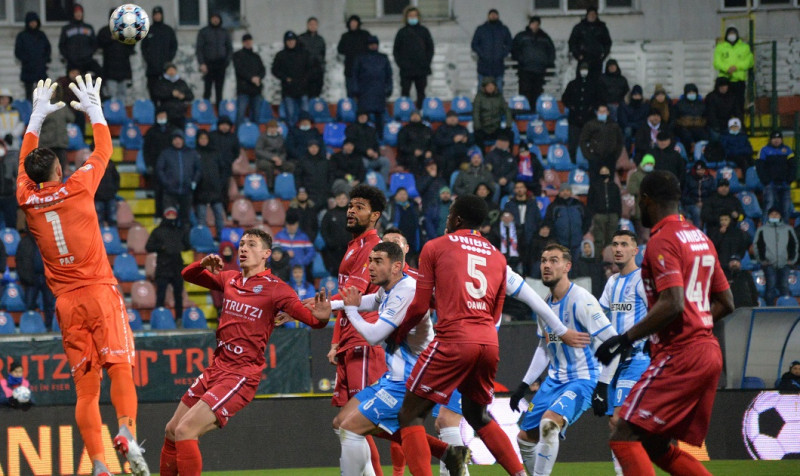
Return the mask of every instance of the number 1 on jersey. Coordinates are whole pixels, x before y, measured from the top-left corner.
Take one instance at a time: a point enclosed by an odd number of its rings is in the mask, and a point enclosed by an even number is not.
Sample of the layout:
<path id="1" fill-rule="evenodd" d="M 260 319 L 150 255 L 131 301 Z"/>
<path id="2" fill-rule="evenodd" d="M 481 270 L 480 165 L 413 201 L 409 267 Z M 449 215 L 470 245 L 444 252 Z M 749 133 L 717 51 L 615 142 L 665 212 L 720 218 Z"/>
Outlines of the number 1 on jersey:
<path id="1" fill-rule="evenodd" d="M 475 299 L 481 299 L 485 297 L 488 286 L 487 280 L 483 272 L 477 269 L 477 266 L 486 267 L 486 258 L 468 253 L 467 267 L 468 265 L 468 275 L 478 281 L 479 285 L 476 289 L 475 285 L 471 282 L 466 282 L 466 290 L 471 297 Z"/>
<path id="2" fill-rule="evenodd" d="M 47 211 L 45 215 L 47 222 L 51 223 L 53 230 L 55 241 L 60 255 L 70 254 L 66 243 L 60 218 L 57 212 L 53 211 Z"/>

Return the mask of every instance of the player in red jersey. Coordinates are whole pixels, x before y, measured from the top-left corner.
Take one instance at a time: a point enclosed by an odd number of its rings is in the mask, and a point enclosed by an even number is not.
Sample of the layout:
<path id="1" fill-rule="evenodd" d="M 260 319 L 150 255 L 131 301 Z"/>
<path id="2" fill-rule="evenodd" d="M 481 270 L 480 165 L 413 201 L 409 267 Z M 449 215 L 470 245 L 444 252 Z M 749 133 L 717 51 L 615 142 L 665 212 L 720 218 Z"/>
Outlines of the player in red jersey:
<path id="1" fill-rule="evenodd" d="M 651 461 L 670 474 L 711 474 L 695 458 L 670 443 L 674 438 L 696 446 L 701 445 L 707 433 L 716 389 L 722 366 L 722 356 L 718 342 L 712 333 L 714 323 L 734 310 L 733 297 L 721 268 L 714 245 L 703 233 L 679 215 L 678 208 L 681 195 L 678 179 L 670 172 L 656 171 L 647 175 L 641 184 L 639 202 L 643 225 L 652 229 L 641 271 L 649 306 L 647 315 L 624 334 L 610 338 L 599 347 L 596 354 L 601 363 L 608 364 L 614 356 L 630 349 L 633 342 L 651 336 L 651 364 L 634 386 L 621 408 L 620 419 L 611 436 L 610 446 L 626 475 L 655 475 Z"/>
<path id="2" fill-rule="evenodd" d="M 425 243 L 420 256 L 419 277 L 415 297 L 408 311 L 406 319 L 394 339 L 398 343 L 428 311 L 432 295 L 435 291 L 438 320 L 435 338 L 420 356 L 407 383 L 407 392 L 399 416 L 403 449 L 413 475 L 431 475 L 430 454 L 423 425 L 424 419 L 436 403 L 446 404 L 455 388 L 461 392 L 463 415 L 508 474 L 525 476 L 525 471 L 506 434 L 485 409 L 492 399 L 499 355 L 498 337 L 495 325 L 500 318 L 506 291 L 506 261 L 502 254 L 485 239 L 477 229 L 489 214 L 485 201 L 474 195 L 458 196 L 451 208 L 447 222 L 448 234 Z"/>
<path id="3" fill-rule="evenodd" d="M 314 318 L 309 309 L 314 304 L 303 305 L 291 287 L 273 275 L 265 265 L 271 253 L 272 237 L 262 230 L 250 229 L 245 232 L 240 241 L 238 253 L 241 271 L 222 271 L 224 263 L 218 254 L 207 255 L 202 261 L 191 264 L 182 271 L 183 278 L 188 282 L 224 293 L 224 300 L 216 335 L 217 344 L 212 364 L 205 369 L 183 396 L 173 416 L 166 426 L 166 435 L 161 454 L 160 471 L 161 476 L 193 476 L 202 474 L 202 458 L 198 444 L 198 437 L 214 429 L 224 427 L 230 418 L 248 404 L 256 393 L 265 364 L 265 354 L 267 343 L 275 325 L 275 313 L 283 311 L 313 328 L 324 328 L 328 321 Z"/>

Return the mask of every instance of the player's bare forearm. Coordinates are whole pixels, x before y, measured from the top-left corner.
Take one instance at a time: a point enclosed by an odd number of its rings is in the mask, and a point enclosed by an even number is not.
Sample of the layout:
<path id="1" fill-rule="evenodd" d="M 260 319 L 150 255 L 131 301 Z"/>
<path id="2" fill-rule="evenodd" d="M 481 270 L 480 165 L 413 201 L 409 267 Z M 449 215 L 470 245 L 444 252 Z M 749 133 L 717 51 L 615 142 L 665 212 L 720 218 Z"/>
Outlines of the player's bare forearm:
<path id="1" fill-rule="evenodd" d="M 664 290 L 660 293 L 657 301 L 650 309 L 644 319 L 635 325 L 626 332 L 628 339 L 633 342 L 653 334 L 663 329 L 670 323 L 681 315 L 684 309 L 684 288 L 675 286 Z"/>
<path id="2" fill-rule="evenodd" d="M 211 290 L 223 291 L 222 287 L 214 275 L 205 269 L 202 262 L 195 262 L 183 269 L 181 273 L 183 279 L 187 282 L 201 286 Z"/>
<path id="3" fill-rule="evenodd" d="M 328 319 L 319 319 L 313 316 L 310 310 L 309 310 L 298 300 L 290 305 L 286 310 L 286 312 L 299 321 L 314 329 L 318 329 L 323 328 L 327 325 Z"/>
<path id="4" fill-rule="evenodd" d="M 730 289 L 717 293 L 711 293 L 710 297 L 711 305 L 711 311 L 713 322 L 716 322 L 722 319 L 734 311 L 735 307 L 732 293 Z"/>

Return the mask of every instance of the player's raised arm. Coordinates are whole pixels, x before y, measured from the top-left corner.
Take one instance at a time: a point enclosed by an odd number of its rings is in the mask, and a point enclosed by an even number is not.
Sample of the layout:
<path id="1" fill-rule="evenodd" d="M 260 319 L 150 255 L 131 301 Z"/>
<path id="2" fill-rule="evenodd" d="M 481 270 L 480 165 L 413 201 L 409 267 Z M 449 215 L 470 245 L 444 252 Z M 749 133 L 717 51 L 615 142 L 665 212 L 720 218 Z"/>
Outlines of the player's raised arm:
<path id="1" fill-rule="evenodd" d="M 370 345 L 376 345 L 380 344 L 395 330 L 396 326 L 392 323 L 390 319 L 395 316 L 401 316 L 405 313 L 405 309 L 409 302 L 408 300 L 403 300 L 399 302 L 392 301 L 380 315 L 378 320 L 373 323 L 366 322 L 359 312 L 362 301 L 360 293 L 354 288 L 349 288 L 342 291 L 344 309 L 351 323 Z"/>
<path id="2" fill-rule="evenodd" d="M 324 328 L 328 322 L 328 318 L 318 318 L 301 302 L 292 288 L 284 284 L 275 291 L 275 307 L 287 313 L 297 320 L 315 329 Z M 315 301 L 318 302 L 322 300 L 327 301 L 324 291 L 317 295 Z M 330 316 L 329 310 L 326 317 Z"/>
<path id="3" fill-rule="evenodd" d="M 71 106 L 78 111 L 86 112 L 92 124 L 95 147 L 86 163 L 87 167 L 81 167 L 81 174 L 75 174 L 73 179 L 82 182 L 92 192 L 96 191 L 103 176 L 113 150 L 110 133 L 102 109 L 100 97 L 100 91 L 102 79 L 98 77 L 93 80 L 90 74 L 86 74 L 85 78 L 77 76 L 74 83 L 70 83 L 69 87 L 78 99 L 78 101 L 72 101 Z"/>
<path id="4" fill-rule="evenodd" d="M 47 115 L 65 106 L 63 102 L 51 104 L 51 98 L 58 85 L 49 79 L 44 80 L 40 80 L 33 92 L 33 104 L 32 111 L 19 154 L 19 161 L 18 176 L 20 181 L 28 178 L 24 168 L 24 161 L 28 154 L 37 147 L 42 125 Z"/>
<path id="5" fill-rule="evenodd" d="M 213 290 L 222 291 L 223 285 L 221 277 L 219 273 L 223 265 L 221 257 L 215 254 L 205 256 L 201 261 L 198 261 L 191 264 L 182 270 L 181 274 L 185 281 Z"/>

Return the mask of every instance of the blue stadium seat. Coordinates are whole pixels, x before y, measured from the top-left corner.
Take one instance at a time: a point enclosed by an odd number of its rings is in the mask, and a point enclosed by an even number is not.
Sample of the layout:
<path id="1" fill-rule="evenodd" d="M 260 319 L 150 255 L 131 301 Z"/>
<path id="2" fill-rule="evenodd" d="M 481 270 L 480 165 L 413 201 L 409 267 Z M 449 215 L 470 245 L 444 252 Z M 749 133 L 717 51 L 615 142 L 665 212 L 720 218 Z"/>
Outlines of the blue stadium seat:
<path id="1" fill-rule="evenodd" d="M 765 276 L 763 270 L 759 270 L 752 273 L 755 286 L 758 293 L 762 298 L 765 297 L 766 289 L 766 281 Z"/>
<path id="2" fill-rule="evenodd" d="M 546 213 L 546 210 L 550 203 L 550 201 L 548 197 L 544 196 L 537 196 L 536 199 L 537 205 L 540 211 L 541 217 L 543 219 Z"/>
<path id="3" fill-rule="evenodd" d="M 257 173 L 253 173 L 246 176 L 244 180 L 243 195 L 252 201 L 262 201 L 271 198 L 271 195 L 268 189 L 268 187 L 263 175 Z"/>
<path id="4" fill-rule="evenodd" d="M 217 119 L 211 103 L 208 99 L 196 99 L 192 102 L 191 111 L 191 119 L 200 124 L 210 125 L 216 123 Z"/>
<path id="5" fill-rule="evenodd" d="M 328 104 L 325 100 L 319 97 L 310 99 L 309 105 L 309 112 L 312 118 L 315 123 L 324 123 L 333 122 L 333 121 Z"/>
<path id="6" fill-rule="evenodd" d="M 116 255 L 123 253 L 126 251 L 122 244 L 117 228 L 106 226 L 101 228 L 101 233 L 107 254 Z"/>
<path id="7" fill-rule="evenodd" d="M 556 99 L 552 96 L 548 94 L 542 94 L 537 98 L 536 107 L 536 112 L 541 120 L 558 120 L 561 116 Z"/>
<path id="8" fill-rule="evenodd" d="M 460 172 L 461 171 L 457 169 L 451 173 L 448 186 L 452 190 L 454 186 L 454 184 Z"/>
<path id="9" fill-rule="evenodd" d="M 337 106 L 337 120 L 340 122 L 351 123 L 356 121 L 357 116 L 355 103 L 352 98 L 343 98 L 338 101 Z"/>
<path id="10" fill-rule="evenodd" d="M 7 256 L 15 256 L 17 248 L 19 244 L 20 240 L 19 234 L 15 228 L 5 227 L 0 233 Z"/>
<path id="11" fill-rule="evenodd" d="M 463 96 L 458 96 L 452 99 L 450 109 L 457 113 L 460 120 L 471 120 L 472 116 L 473 106 L 470 98 L 462 95 Z"/>
<path id="12" fill-rule="evenodd" d="M 50 332 L 54 333 L 59 334 L 61 333 L 61 329 L 59 324 L 58 321 L 57 314 L 56 316 L 54 312 L 53 320 L 52 318 Z"/>
<path id="13" fill-rule="evenodd" d="M 316 253 L 313 260 L 312 265 L 312 278 L 321 278 L 326 276 L 329 274 L 325 266 L 321 253 Z"/>
<path id="14" fill-rule="evenodd" d="M 514 144 L 518 144 L 521 140 L 521 134 L 519 129 L 515 121 L 512 121 L 510 127 L 511 130 L 513 135 L 513 140 L 512 145 Z"/>
<path id="15" fill-rule="evenodd" d="M 0 335 L 14 334 L 16 331 L 15 325 L 13 319 L 11 315 L 4 311 L 0 311 Z"/>
<path id="16" fill-rule="evenodd" d="M 282 200 L 293 200 L 297 194 L 296 188 L 295 179 L 293 174 L 284 172 L 275 177 L 274 190 L 275 195 Z"/>
<path id="17" fill-rule="evenodd" d="M 751 242 L 755 239 L 756 227 L 752 219 L 746 217 L 739 222 L 739 228 L 747 233 L 749 237 Z"/>
<path id="18" fill-rule="evenodd" d="M 272 108 L 271 104 L 269 102 L 262 98 L 259 103 L 258 112 L 256 118 L 256 122 L 259 124 L 265 124 L 271 120 L 275 119 Z"/>
<path id="19" fill-rule="evenodd" d="M 176 329 L 175 319 L 171 310 L 164 307 L 158 307 L 151 312 L 150 321 L 151 330 L 172 330 Z"/>
<path id="20" fill-rule="evenodd" d="M 237 134 L 241 147 L 248 149 L 253 149 L 260 134 L 260 131 L 258 125 L 246 120 L 237 127 Z"/>
<path id="21" fill-rule="evenodd" d="M 636 232 L 635 226 L 631 220 L 624 218 L 620 218 L 618 224 L 618 229 L 621 230 L 626 230 L 634 232 Z"/>
<path id="22" fill-rule="evenodd" d="M 584 195 L 588 194 L 590 182 L 588 172 L 580 168 L 575 168 L 570 173 L 568 182 L 574 195 Z"/>
<path id="23" fill-rule="evenodd" d="M 313 242 L 314 248 L 318 251 L 322 252 L 321 251 L 325 249 L 326 244 L 324 239 L 321 233 L 319 232 L 318 232 Z"/>
<path id="24" fill-rule="evenodd" d="M 396 99 L 394 103 L 394 119 L 403 122 L 409 121 L 412 112 L 416 110 L 415 104 L 411 101 L 412 100 L 408 97 L 403 96 Z"/>
<path id="25" fill-rule="evenodd" d="M 543 121 L 538 119 L 528 122 L 526 130 L 526 140 L 533 143 L 535 145 L 546 145 L 551 143 L 551 139 L 548 131 Z"/>
<path id="26" fill-rule="evenodd" d="M 67 129 L 68 141 L 67 150 L 71 151 L 80 150 L 87 148 L 87 144 L 85 143 L 82 135 L 80 130 L 76 124 L 72 123 L 67 123 Z"/>
<path id="27" fill-rule="evenodd" d="M 123 125 L 128 119 L 124 103 L 117 99 L 110 99 L 103 102 L 102 105 L 103 113 L 109 125 Z"/>
<path id="28" fill-rule="evenodd" d="M 243 228 L 239 227 L 224 227 L 221 232 L 221 241 L 229 241 L 234 244 L 234 246 L 238 248 L 240 240 L 244 232 Z"/>
<path id="29" fill-rule="evenodd" d="M 135 165 L 137 173 L 141 174 L 145 174 L 147 171 L 147 165 L 144 159 L 143 150 L 139 149 L 137 152 Z"/>
<path id="30" fill-rule="evenodd" d="M 399 188 L 405 188 L 408 193 L 409 198 L 413 199 L 419 197 L 414 176 L 412 173 L 404 172 L 400 172 L 390 175 L 390 184 L 389 197 L 394 196 Z"/>
<path id="31" fill-rule="evenodd" d="M 431 122 L 443 122 L 447 116 L 441 99 L 434 97 L 427 97 L 423 102 L 423 109 L 422 114 L 424 119 Z"/>
<path id="32" fill-rule="evenodd" d="M 516 95 L 509 99 L 508 103 L 515 118 L 519 120 L 535 120 L 538 116 L 533 111 L 527 97 L 520 95 Z"/>
<path id="33" fill-rule="evenodd" d="M 754 219 L 760 218 L 762 215 L 762 209 L 760 205 L 756 196 L 752 192 L 748 191 L 743 191 L 737 194 L 737 195 L 743 207 L 746 217 Z"/>
<path id="34" fill-rule="evenodd" d="M 395 121 L 392 121 L 385 123 L 384 128 L 383 140 L 383 144 L 388 146 L 395 147 L 397 144 L 397 139 L 400 128 L 402 127 L 402 123 Z"/>
<path id="35" fill-rule="evenodd" d="M 130 326 L 133 331 L 138 331 L 143 330 L 143 321 L 141 316 L 137 309 L 126 309 L 128 320 Z"/>
<path id="36" fill-rule="evenodd" d="M 589 163 L 587 159 L 586 159 L 584 155 L 581 147 L 580 146 L 576 148 L 576 166 L 580 168 L 584 168 L 586 170 L 590 169 L 589 168 Z"/>
<path id="37" fill-rule="evenodd" d="M 636 265 L 640 267 L 642 262 L 643 262 L 644 255 L 646 248 L 646 244 L 643 244 L 639 246 L 637 254 L 635 258 Z"/>
<path id="38" fill-rule="evenodd" d="M 505 206 L 508 202 L 510 198 L 510 195 L 504 195 L 501 199 L 499 203 L 499 208 L 500 210 L 504 210 Z"/>
<path id="39" fill-rule="evenodd" d="M 741 389 L 765 389 L 766 385 L 762 379 L 758 377 L 749 376 L 745 376 L 742 380 Z"/>
<path id="40" fill-rule="evenodd" d="M 567 118 L 563 118 L 556 121 L 555 132 L 555 141 L 562 144 L 568 144 L 568 136 L 569 124 Z"/>
<path id="41" fill-rule="evenodd" d="M 237 116 L 237 104 L 236 100 L 232 99 L 228 99 L 220 101 L 218 113 L 219 117 L 227 116 L 232 122 L 236 122 Z"/>
<path id="42" fill-rule="evenodd" d="M 695 143 L 693 151 L 693 160 L 696 161 L 705 159 L 704 154 L 705 148 L 709 141 L 699 141 Z"/>
<path id="43" fill-rule="evenodd" d="M 758 299 L 758 307 L 767 307 L 767 304 L 764 298 L 759 296 Z"/>
<path id="44" fill-rule="evenodd" d="M 18 312 L 25 311 L 27 307 L 26 306 L 23 299 L 23 291 L 20 285 L 14 282 L 10 282 L 6 286 L 0 299 L 0 307 L 5 310 L 12 312 Z"/>
<path id="45" fill-rule="evenodd" d="M 143 138 L 140 130 L 138 126 L 136 126 L 132 120 L 128 119 L 121 129 L 119 138 L 120 144 L 124 149 L 133 150 L 140 150 L 143 146 Z"/>
<path id="46" fill-rule="evenodd" d="M 289 128 L 285 122 L 283 121 L 278 121 L 278 126 L 284 139 L 288 137 Z"/>
<path id="47" fill-rule="evenodd" d="M 554 144 L 549 147 L 547 161 L 549 167 L 557 171 L 569 171 L 575 168 L 575 164 L 572 163 L 568 149 L 564 145 L 558 144 Z"/>
<path id="48" fill-rule="evenodd" d="M 763 185 L 758 175 L 757 170 L 755 166 L 751 166 L 746 170 L 745 175 L 745 187 L 750 191 L 755 192 L 763 190 Z"/>
<path id="49" fill-rule="evenodd" d="M 725 165 L 717 171 L 716 180 L 718 181 L 723 178 L 728 179 L 730 186 L 730 192 L 735 194 L 741 191 L 745 188 L 741 183 L 735 170 L 729 166 Z"/>
<path id="50" fill-rule="evenodd" d="M 528 146 L 531 153 L 539 162 L 543 168 L 546 168 L 547 166 L 546 160 L 543 157 L 540 148 L 536 146 L 529 144 Z"/>
<path id="51" fill-rule="evenodd" d="M 688 162 L 688 155 L 684 146 L 680 141 L 676 141 L 675 144 L 674 149 L 680 154 L 682 158 Z"/>
<path id="52" fill-rule="evenodd" d="M 152 125 L 155 121 L 155 114 L 156 110 L 153 102 L 148 99 L 138 99 L 134 102 L 132 114 L 135 124 Z"/>
<path id="53" fill-rule="evenodd" d="M 383 176 L 379 173 L 373 170 L 367 172 L 365 179 L 366 184 L 377 188 L 385 194 L 387 193 L 386 184 Z"/>
<path id="54" fill-rule="evenodd" d="M 209 227 L 202 225 L 197 225 L 191 229 L 189 238 L 190 240 L 190 245 L 195 252 L 206 253 L 211 253 L 216 252 L 218 248 L 214 244 L 213 236 Z"/>
<path id="55" fill-rule="evenodd" d="M 751 258 L 749 252 L 745 252 L 741 259 L 741 269 L 749 271 L 756 271 L 759 267 L 759 263 Z"/>
<path id="56" fill-rule="evenodd" d="M 278 111 L 278 115 L 281 120 L 287 120 L 288 116 L 286 110 L 285 103 L 286 102 L 282 101 L 279 104 Z"/>
<path id="57" fill-rule="evenodd" d="M 25 124 L 29 122 L 32 111 L 32 103 L 26 99 L 17 99 L 12 102 L 11 107 L 19 112 L 21 122 Z"/>
<path id="58" fill-rule="evenodd" d="M 187 121 L 185 125 L 184 134 L 184 141 L 186 147 L 194 149 L 196 146 L 196 138 L 198 130 L 198 126 L 195 122 Z"/>
<path id="59" fill-rule="evenodd" d="M 341 148 L 345 140 L 345 132 L 346 124 L 341 122 L 329 122 L 325 124 L 323 132 L 323 142 L 328 146 L 336 148 Z"/>
<path id="60" fill-rule="evenodd" d="M 800 297 L 800 276 L 796 270 L 791 270 L 788 279 L 789 288 L 790 292 L 793 297 Z"/>
<path id="61" fill-rule="evenodd" d="M 331 276 L 327 276 L 322 278 L 320 282 L 320 289 L 325 288 L 328 290 L 328 294 L 331 296 L 338 292 L 338 284 L 337 279 Z"/>
<path id="62" fill-rule="evenodd" d="M 206 317 L 202 309 L 195 307 L 189 307 L 183 311 L 182 320 L 182 327 L 185 329 L 207 329 L 208 327 Z"/>
<path id="63" fill-rule="evenodd" d="M 143 273 L 140 273 L 134 256 L 124 251 L 123 253 L 119 254 L 114 261 L 113 268 L 113 273 L 118 280 L 122 282 L 132 282 L 140 280 L 144 278 Z"/>
<path id="64" fill-rule="evenodd" d="M 40 313 L 34 310 L 28 310 L 21 315 L 19 327 L 20 329 L 20 333 L 26 334 L 45 333 L 47 332 L 43 317 Z"/>

